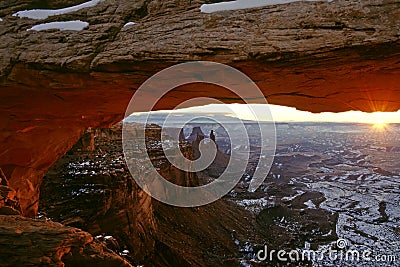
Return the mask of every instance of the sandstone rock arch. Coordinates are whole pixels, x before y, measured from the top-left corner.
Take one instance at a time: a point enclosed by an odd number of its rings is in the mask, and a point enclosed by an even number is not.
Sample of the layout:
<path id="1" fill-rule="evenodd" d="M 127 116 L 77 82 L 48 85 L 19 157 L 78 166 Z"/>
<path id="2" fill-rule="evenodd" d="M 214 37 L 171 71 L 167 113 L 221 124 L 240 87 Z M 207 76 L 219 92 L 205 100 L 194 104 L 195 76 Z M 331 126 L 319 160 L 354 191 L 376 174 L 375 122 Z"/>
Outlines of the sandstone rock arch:
<path id="1" fill-rule="evenodd" d="M 0 3 L 0 54 L 0 124 L 1 128 L 0 165 L 19 197 L 24 215 L 35 216 L 37 209 L 40 182 L 45 171 L 75 143 L 86 128 L 110 125 L 122 119 L 126 105 L 138 86 L 155 72 L 177 63 L 193 60 L 209 60 L 228 64 L 246 73 L 260 86 L 270 103 L 286 105 L 313 112 L 357 110 L 368 111 L 395 111 L 400 109 L 400 48 L 398 20 L 400 16 L 400 3 L 395 0 L 381 0 L 318 2 L 300 2 L 284 5 L 237 11 L 228 11 L 209 14 L 200 13 L 199 8 L 202 1 L 155 1 L 106 0 L 92 8 L 48 18 L 43 21 L 13 17 L 14 12 L 37 5 L 37 1 L 13 0 Z M 193 86 L 189 89 L 179 89 L 159 103 L 156 109 L 167 109 L 185 99 L 203 94 L 228 102 L 236 102 L 240 100 L 214 88 Z M 80 19 L 89 22 L 90 26 L 81 32 L 57 31 L 32 32 L 26 30 L 39 22 Z M 124 27 L 128 21 L 136 21 L 135 25 Z M 83 1 L 71 0 L 65 4 L 75 4 Z"/>

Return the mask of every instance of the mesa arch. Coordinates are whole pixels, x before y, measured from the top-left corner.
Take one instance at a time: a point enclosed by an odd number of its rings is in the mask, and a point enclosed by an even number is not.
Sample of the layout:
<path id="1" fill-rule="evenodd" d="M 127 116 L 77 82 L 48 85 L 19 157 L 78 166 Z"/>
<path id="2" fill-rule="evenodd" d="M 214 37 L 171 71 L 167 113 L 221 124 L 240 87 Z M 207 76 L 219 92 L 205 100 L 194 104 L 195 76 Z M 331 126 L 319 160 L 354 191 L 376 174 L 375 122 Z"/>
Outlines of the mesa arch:
<path id="1" fill-rule="evenodd" d="M 244 72 L 259 85 L 270 103 L 291 106 L 312 112 L 357 110 L 368 111 L 396 111 L 400 109 L 400 29 L 398 25 L 400 10 L 398 1 L 368 0 L 364 1 L 300 2 L 278 6 L 204 14 L 199 11 L 200 1 L 152 1 L 106 0 L 93 7 L 69 14 L 50 17 L 45 22 L 79 19 L 89 22 L 90 26 L 82 31 L 53 31 L 34 32 L 26 30 L 43 21 L 12 17 L 12 13 L 28 7 L 33 1 L 14 0 L 14 5 L 0 4 L 0 16 L 4 19 L 0 24 L 0 91 L 0 125 L 1 129 L 0 166 L 18 195 L 25 216 L 34 216 L 37 212 L 40 184 L 45 171 L 74 144 L 87 127 L 107 127 L 122 119 L 128 102 L 140 84 L 158 71 L 177 63 L 195 60 L 208 60 L 227 64 Z M 178 89 L 159 102 L 156 109 L 168 109 L 191 97 L 204 96 L 213 97 L 225 102 L 240 102 L 235 97 L 213 87 L 195 85 Z M 123 27 L 128 21 L 136 21 L 134 25 Z M 78 0 L 69 0 L 68 4 L 82 3 Z"/>

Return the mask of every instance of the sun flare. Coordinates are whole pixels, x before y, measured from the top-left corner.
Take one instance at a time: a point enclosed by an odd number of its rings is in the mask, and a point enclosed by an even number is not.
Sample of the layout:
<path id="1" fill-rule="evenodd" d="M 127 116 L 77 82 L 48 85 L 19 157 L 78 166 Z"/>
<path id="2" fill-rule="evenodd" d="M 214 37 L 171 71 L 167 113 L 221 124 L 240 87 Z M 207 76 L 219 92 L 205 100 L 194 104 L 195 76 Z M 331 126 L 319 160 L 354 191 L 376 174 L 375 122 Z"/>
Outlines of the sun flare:
<path id="1" fill-rule="evenodd" d="M 378 120 L 374 122 L 373 123 L 373 127 L 378 130 L 382 130 L 381 131 L 386 129 L 388 127 L 388 123 L 387 123 L 382 120 Z"/>

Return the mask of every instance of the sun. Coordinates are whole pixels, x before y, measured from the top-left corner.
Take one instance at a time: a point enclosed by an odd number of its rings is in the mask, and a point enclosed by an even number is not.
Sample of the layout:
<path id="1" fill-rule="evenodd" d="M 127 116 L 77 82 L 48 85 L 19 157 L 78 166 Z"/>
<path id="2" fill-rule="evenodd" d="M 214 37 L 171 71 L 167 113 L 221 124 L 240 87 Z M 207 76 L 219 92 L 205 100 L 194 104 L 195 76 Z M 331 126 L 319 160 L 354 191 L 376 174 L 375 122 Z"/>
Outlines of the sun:
<path id="1" fill-rule="evenodd" d="M 382 120 L 378 120 L 373 122 L 373 127 L 378 130 L 382 131 L 386 129 L 388 127 L 388 123 L 387 123 Z"/>

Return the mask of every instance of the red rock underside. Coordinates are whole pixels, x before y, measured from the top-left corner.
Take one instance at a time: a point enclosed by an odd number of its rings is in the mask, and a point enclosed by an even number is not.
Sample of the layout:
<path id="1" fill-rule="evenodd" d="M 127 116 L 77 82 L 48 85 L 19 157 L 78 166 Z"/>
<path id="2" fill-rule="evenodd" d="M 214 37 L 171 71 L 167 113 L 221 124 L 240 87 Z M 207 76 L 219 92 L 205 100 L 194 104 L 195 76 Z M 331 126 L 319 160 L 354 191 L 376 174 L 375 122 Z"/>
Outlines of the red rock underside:
<path id="1" fill-rule="evenodd" d="M 32 217 L 37 213 L 40 183 L 45 172 L 51 166 L 77 142 L 84 130 L 90 127 L 107 127 L 119 121 L 123 118 L 128 102 L 141 83 L 159 70 L 172 65 L 177 62 L 153 62 L 121 63 L 102 67 L 98 72 L 84 73 L 73 73 L 60 70 L 38 70 L 33 66 L 20 64 L 13 67 L 8 76 L 1 81 L 0 115 L 0 167 L 8 178 L 11 185 L 17 192 L 24 215 Z M 291 106 L 304 110 L 315 112 L 329 111 L 338 112 L 350 110 L 375 111 L 395 111 L 400 109 L 400 51 L 398 42 L 375 47 L 343 49 L 327 53 L 320 57 L 316 55 L 305 57 L 282 56 L 281 60 L 270 62 L 266 59 L 237 62 L 231 64 L 251 77 L 260 87 L 270 103 Z M 226 103 L 241 102 L 236 96 L 219 87 L 202 84 L 192 84 L 178 88 L 160 100 L 155 109 L 170 109 L 183 101 L 194 97 L 205 96 L 218 99 Z"/>

